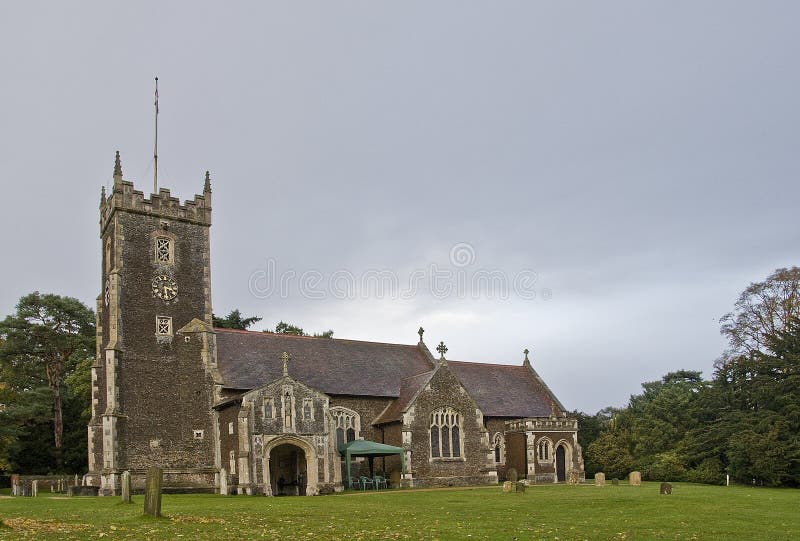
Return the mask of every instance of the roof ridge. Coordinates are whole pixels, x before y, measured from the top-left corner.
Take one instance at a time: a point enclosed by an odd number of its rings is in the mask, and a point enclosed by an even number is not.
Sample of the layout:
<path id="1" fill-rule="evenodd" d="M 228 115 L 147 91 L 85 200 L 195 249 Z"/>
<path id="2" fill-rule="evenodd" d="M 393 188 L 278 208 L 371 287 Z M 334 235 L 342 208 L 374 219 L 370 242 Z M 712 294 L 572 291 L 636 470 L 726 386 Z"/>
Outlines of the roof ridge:
<path id="1" fill-rule="evenodd" d="M 243 334 L 266 336 L 270 336 L 287 337 L 293 339 L 297 339 L 332 340 L 338 342 L 352 342 L 369 344 L 382 345 L 397 346 L 409 348 L 417 348 L 417 344 L 406 344 L 386 342 L 340 338 L 324 338 L 305 335 L 305 336 L 283 333 L 277 333 L 270 331 L 256 331 L 218 327 L 214 327 L 214 332 L 221 332 Z"/>
<path id="2" fill-rule="evenodd" d="M 508 364 L 495 363 L 483 362 L 463 361 L 451 360 L 447 359 L 448 364 L 454 363 L 464 365 L 479 365 L 486 366 L 503 367 L 524 368 L 524 365 Z"/>

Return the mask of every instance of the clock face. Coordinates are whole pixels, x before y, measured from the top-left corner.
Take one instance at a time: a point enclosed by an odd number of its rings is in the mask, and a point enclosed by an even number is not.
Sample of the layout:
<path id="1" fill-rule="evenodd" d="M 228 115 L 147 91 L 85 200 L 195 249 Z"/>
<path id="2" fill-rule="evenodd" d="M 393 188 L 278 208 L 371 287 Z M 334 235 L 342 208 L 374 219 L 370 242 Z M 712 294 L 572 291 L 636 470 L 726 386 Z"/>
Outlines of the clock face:
<path id="1" fill-rule="evenodd" d="M 108 306 L 110 302 L 110 282 L 107 278 L 105 285 L 104 293 L 104 297 L 105 305 Z"/>
<path id="2" fill-rule="evenodd" d="M 172 278 L 166 275 L 157 275 L 152 282 L 152 289 L 153 295 L 158 297 L 165 301 L 169 301 L 175 299 L 178 293 L 178 289 L 176 281 Z"/>

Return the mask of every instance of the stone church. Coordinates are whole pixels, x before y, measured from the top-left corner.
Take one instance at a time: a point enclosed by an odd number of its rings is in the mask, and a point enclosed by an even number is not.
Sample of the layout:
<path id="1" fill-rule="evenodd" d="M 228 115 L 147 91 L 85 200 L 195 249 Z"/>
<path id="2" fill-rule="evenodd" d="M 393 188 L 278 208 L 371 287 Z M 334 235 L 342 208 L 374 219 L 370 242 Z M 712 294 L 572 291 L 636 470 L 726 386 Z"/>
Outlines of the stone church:
<path id="1" fill-rule="evenodd" d="M 118 494 L 122 472 L 130 470 L 136 488 L 142 488 L 147 467 L 163 467 L 165 487 L 174 491 L 221 491 L 243 494 L 323 494 L 341 490 L 348 484 L 339 445 L 360 439 L 396 446 L 401 454 L 374 459 L 356 458 L 351 461 L 351 477 L 380 472 L 395 485 L 415 487 L 489 484 L 504 480 L 511 467 L 528 482 L 549 483 L 584 477 L 581 450 L 577 442 L 577 424 L 532 367 L 527 349 L 517 365 L 505 365 L 449 360 L 442 342 L 433 354 L 425 343 L 423 328 L 408 345 L 224 329 L 212 327 L 210 234 L 212 194 L 208 172 L 202 194 L 182 203 L 165 188 L 147 197 L 124 178 L 117 152 L 110 195 L 103 188 L 100 201 L 101 293 L 97 300 L 97 355 L 92 370 L 92 415 L 88 428 L 89 470 L 84 483 L 100 487 L 101 494 Z"/>

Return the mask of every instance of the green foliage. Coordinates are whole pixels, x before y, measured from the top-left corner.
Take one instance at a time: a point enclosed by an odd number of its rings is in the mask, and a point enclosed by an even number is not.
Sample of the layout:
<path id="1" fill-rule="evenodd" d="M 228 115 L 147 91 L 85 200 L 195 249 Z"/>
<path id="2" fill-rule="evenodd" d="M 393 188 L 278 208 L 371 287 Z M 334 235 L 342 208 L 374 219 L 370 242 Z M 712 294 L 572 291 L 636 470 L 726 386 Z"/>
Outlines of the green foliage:
<path id="1" fill-rule="evenodd" d="M 301 336 L 310 336 L 301 327 L 281 321 L 276 325 L 274 333 L 279 334 L 285 334 Z M 315 333 L 311 336 L 315 338 L 324 338 L 329 339 L 333 338 L 334 330 L 329 330 L 321 333 Z"/>
<path id="2" fill-rule="evenodd" d="M 262 320 L 262 318 L 256 316 L 244 318 L 238 309 L 234 309 L 226 317 L 219 317 L 212 314 L 213 327 L 226 328 L 245 330 L 254 324 Z"/>
<path id="3" fill-rule="evenodd" d="M 601 433 L 599 437 L 587 447 L 587 453 L 600 471 L 604 472 L 607 478 L 625 478 L 634 468 L 634 457 L 630 450 L 631 444 L 629 432 L 621 430 L 609 430 Z"/>
<path id="4" fill-rule="evenodd" d="M 7 316 L 0 324 L 0 426 L 0 470 L 13 470 L 28 473 L 38 473 L 84 471 L 86 460 L 86 416 L 80 417 L 90 400 L 86 395 L 90 388 L 88 368 L 94 355 L 95 343 L 94 313 L 77 299 L 35 292 L 20 298 L 15 315 Z M 83 445 L 81 458 L 74 456 Z"/>
<path id="5" fill-rule="evenodd" d="M 274 332 L 277 334 L 287 334 L 301 336 L 306 336 L 306 334 L 302 328 L 289 323 L 287 323 L 281 320 L 276 326 Z"/>
<path id="6" fill-rule="evenodd" d="M 720 484 L 728 473 L 734 481 L 771 486 L 800 486 L 800 332 L 800 268 L 775 270 L 764 282 L 752 284 L 739 296 L 734 311 L 722 318 L 721 332 L 729 339 L 729 347 L 717 363 L 713 380 L 703 381 L 699 372 L 680 371 L 667 374 L 659 381 L 642 384 L 643 392 L 630 398 L 627 407 L 617 412 L 593 442 L 585 446 L 587 466 L 615 471 L 612 476 L 623 476 L 621 468 L 630 464 L 641 470 L 645 478 L 662 481 L 687 479 L 693 481 Z M 589 417 L 582 420 L 589 425 L 588 436 L 597 430 Z"/>

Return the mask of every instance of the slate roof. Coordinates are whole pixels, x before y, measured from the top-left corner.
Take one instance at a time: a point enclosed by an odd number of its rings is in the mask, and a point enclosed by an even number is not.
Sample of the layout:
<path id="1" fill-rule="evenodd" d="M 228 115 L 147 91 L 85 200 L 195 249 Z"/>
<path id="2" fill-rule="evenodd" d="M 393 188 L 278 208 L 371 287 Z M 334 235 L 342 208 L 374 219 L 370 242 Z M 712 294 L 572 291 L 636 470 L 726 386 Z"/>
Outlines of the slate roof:
<path id="1" fill-rule="evenodd" d="M 520 418 L 525 417 L 542 417 L 551 415 L 551 401 L 555 402 L 558 407 L 562 406 L 537 375 L 529 368 L 523 365 L 506 365 L 451 361 L 447 360 L 448 364 L 485 416 Z"/>
<path id="2" fill-rule="evenodd" d="M 378 425 L 394 421 L 400 420 L 404 411 L 405 411 L 415 398 L 420 390 L 429 382 L 435 371 L 431 370 L 402 380 L 400 390 L 399 397 L 388 406 L 371 424 Z"/>
<path id="3" fill-rule="evenodd" d="M 217 354 L 218 368 L 224 388 L 250 390 L 268 383 L 282 376 L 281 353 L 285 351 L 291 355 L 288 370 L 290 376 L 327 394 L 344 395 L 396 397 L 400 395 L 401 381 L 408 376 L 430 371 L 434 367 L 425 354 L 415 345 L 405 345 L 337 339 L 328 339 L 279 334 L 216 328 Z"/>
<path id="4" fill-rule="evenodd" d="M 216 328 L 218 370 L 225 389 L 250 390 L 264 385 L 282 376 L 281 352 L 290 353 L 289 376 L 329 395 L 374 396 L 397 398 L 372 423 L 379 424 L 398 420 L 433 374 L 434 364 L 427 354 L 417 346 L 338 339 L 330 339 Z M 564 408 L 530 366 L 476 363 L 447 360 L 447 364 L 486 417 L 518 418 L 550 416 L 552 401 L 560 410 Z"/>

